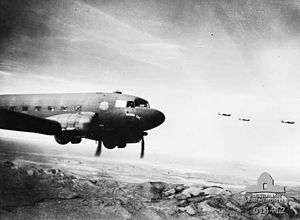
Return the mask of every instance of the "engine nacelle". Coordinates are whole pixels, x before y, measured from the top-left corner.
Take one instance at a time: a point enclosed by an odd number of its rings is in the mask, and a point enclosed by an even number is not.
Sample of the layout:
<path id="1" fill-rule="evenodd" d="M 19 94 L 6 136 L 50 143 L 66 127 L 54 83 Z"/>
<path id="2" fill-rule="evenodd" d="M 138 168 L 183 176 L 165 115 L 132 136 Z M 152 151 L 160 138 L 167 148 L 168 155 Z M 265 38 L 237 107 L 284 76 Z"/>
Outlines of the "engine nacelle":
<path id="1" fill-rule="evenodd" d="M 82 140 L 81 137 L 74 137 L 70 140 L 72 144 L 77 144 L 81 143 Z"/>
<path id="2" fill-rule="evenodd" d="M 71 139 L 72 138 L 68 135 L 62 132 L 61 134 L 57 135 L 54 136 L 55 139 L 57 143 L 62 144 L 60 145 L 65 145 L 69 143 Z"/>

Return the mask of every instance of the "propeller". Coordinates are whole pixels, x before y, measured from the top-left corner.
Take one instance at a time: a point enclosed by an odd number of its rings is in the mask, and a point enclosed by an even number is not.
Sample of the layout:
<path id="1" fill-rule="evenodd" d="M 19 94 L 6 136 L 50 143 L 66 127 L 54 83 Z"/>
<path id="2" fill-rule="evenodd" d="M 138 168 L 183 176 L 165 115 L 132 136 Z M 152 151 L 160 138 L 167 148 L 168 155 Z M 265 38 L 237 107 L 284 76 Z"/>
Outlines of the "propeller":
<path id="1" fill-rule="evenodd" d="M 140 158 L 142 159 L 144 157 L 145 145 L 144 137 L 142 137 L 141 144 L 141 151 Z"/>
<path id="2" fill-rule="evenodd" d="M 94 155 L 99 157 L 101 154 L 102 146 L 102 142 L 100 139 L 98 142 L 97 148 L 95 153 L 96 154 Z"/>

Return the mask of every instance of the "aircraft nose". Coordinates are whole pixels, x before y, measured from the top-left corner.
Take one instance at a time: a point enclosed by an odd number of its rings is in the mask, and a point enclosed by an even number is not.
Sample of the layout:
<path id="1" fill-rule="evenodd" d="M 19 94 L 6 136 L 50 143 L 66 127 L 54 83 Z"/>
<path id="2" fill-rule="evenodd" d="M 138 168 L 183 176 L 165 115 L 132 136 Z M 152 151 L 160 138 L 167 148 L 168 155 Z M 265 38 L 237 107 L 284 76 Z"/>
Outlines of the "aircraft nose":
<path id="1" fill-rule="evenodd" d="M 162 124 L 165 120 L 165 116 L 161 111 L 154 109 L 147 109 L 147 111 L 142 113 L 141 116 L 141 126 L 143 130 L 149 130 L 154 128 Z"/>
<path id="2" fill-rule="evenodd" d="M 153 121 L 154 127 L 156 127 L 162 124 L 165 120 L 165 116 L 162 112 L 158 110 L 154 110 L 153 117 Z"/>

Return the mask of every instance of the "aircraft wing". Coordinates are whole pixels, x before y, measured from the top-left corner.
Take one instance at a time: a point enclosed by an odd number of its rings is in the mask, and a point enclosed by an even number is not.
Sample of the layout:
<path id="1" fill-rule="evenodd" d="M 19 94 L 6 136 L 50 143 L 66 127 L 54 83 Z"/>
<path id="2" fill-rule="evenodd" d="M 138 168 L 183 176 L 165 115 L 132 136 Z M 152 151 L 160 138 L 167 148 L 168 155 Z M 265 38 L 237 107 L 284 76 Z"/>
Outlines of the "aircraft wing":
<path id="1" fill-rule="evenodd" d="M 61 126 L 58 122 L 51 120 L 28 115 L 26 114 L 15 112 L 0 108 L 0 129 L 16 130 L 17 131 L 31 132 L 43 134 L 48 135 L 53 135 L 58 134 L 61 130 Z"/>

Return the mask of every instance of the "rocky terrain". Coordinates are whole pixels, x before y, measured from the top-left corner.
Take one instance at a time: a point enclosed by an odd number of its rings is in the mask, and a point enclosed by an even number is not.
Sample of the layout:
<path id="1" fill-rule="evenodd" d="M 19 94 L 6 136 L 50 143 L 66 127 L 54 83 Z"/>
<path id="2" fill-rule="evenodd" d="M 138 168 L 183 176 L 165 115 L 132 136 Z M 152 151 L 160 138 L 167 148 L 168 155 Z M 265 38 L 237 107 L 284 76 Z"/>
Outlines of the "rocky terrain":
<path id="1" fill-rule="evenodd" d="M 246 200 L 246 195 L 242 192 L 234 192 L 225 187 L 201 184 L 193 185 L 170 183 L 158 181 L 154 182 L 132 183 L 118 180 L 106 173 L 99 173 L 95 175 L 85 175 L 75 174 L 67 169 L 52 168 L 48 165 L 18 160 L 13 161 L 7 160 L 0 163 L 0 219 L 80 219 L 84 218 L 91 219 L 249 219 L 283 219 L 292 217 L 299 218 L 300 200 L 297 191 L 290 189 L 282 198 L 282 202 L 252 203 Z M 265 211 L 267 206 L 269 211 Z"/>

